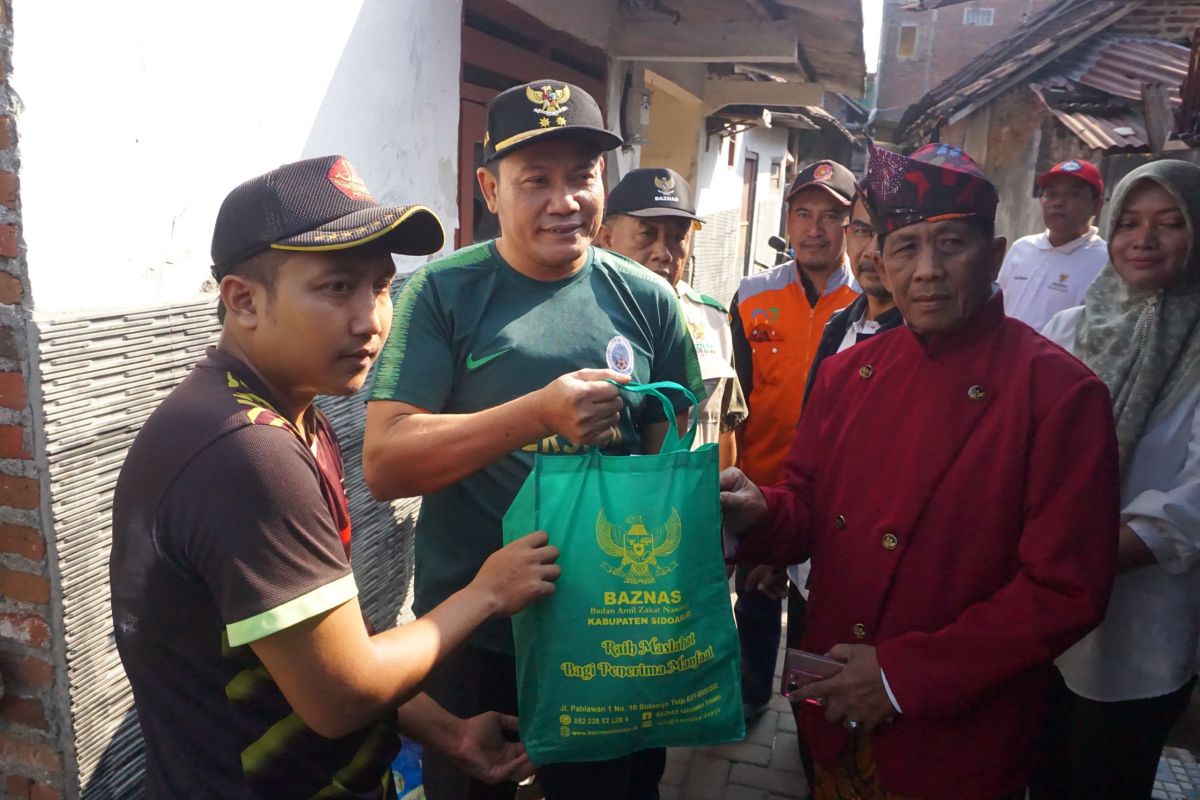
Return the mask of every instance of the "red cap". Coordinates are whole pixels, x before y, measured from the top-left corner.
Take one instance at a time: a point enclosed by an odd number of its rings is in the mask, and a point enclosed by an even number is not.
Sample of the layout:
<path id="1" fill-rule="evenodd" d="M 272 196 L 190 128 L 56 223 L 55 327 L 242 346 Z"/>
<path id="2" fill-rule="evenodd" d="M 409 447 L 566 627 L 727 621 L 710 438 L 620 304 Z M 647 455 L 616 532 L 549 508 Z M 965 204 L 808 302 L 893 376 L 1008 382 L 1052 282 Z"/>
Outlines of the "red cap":
<path id="1" fill-rule="evenodd" d="M 1058 164 L 1039 176 L 1036 181 L 1038 187 L 1044 189 L 1047 183 L 1053 178 L 1061 175 L 1081 180 L 1094 188 L 1099 196 L 1104 196 L 1104 186 L 1101 174 L 1097 167 L 1089 162 L 1071 159 Z"/>

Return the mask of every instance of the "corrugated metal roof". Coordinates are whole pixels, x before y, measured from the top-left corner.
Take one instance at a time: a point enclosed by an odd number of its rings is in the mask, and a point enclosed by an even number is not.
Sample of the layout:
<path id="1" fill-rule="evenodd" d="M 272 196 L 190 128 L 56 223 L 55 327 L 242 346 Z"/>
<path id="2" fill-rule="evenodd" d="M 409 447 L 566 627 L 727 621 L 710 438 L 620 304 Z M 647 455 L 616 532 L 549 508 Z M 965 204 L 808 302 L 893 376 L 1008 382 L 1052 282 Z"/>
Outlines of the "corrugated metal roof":
<path id="1" fill-rule="evenodd" d="M 805 106 L 801 108 L 811 119 L 819 125 L 831 129 L 841 135 L 853 145 L 859 146 L 855 136 L 841 121 L 824 109 L 818 106 Z"/>
<path id="2" fill-rule="evenodd" d="M 1030 87 L 1050 112 L 1090 148 L 1102 150 L 1139 150 L 1149 148 L 1149 143 L 1140 106 L 1143 83 L 1163 83 L 1168 86 L 1172 104 L 1181 105 L 1180 88 L 1186 75 L 1190 52 L 1187 48 L 1159 40 L 1109 35 L 1099 37 L 1069 59 L 1062 59 L 1055 64 L 1057 74 L 1044 77 L 1041 84 L 1033 82 Z"/>
<path id="3" fill-rule="evenodd" d="M 959 119 L 1025 79 L 1037 81 L 1030 85 L 1057 119 L 1092 148 L 1107 150 L 1145 149 L 1148 143 L 1140 107 L 1143 83 L 1166 83 L 1173 105 L 1181 105 L 1180 88 L 1186 76 L 1191 52 L 1185 47 L 1163 40 L 1104 32 L 1106 22 L 1111 25 L 1142 5 L 1136 1 L 1126 4 L 1064 0 L 994 47 L 964 73 L 940 85 L 907 111 L 896 133 L 905 140 L 920 140 L 942 121 Z"/>
<path id="4" fill-rule="evenodd" d="M 1063 0 L 1057 4 L 1036 15 L 957 74 L 936 87 L 906 111 L 895 133 L 898 141 L 922 141 L 940 122 L 968 112 L 1010 88 L 1022 79 L 1043 68 L 1078 45 L 1136 9 L 1141 4 L 1136 0 Z"/>
<path id="5" fill-rule="evenodd" d="M 1060 122 L 1079 137 L 1089 148 L 1101 150 L 1137 150 L 1147 148 L 1148 144 L 1143 122 L 1139 116 L 1131 114 L 1122 114 L 1102 117 L 1083 112 L 1068 112 L 1050 109 Z"/>
<path id="6" fill-rule="evenodd" d="M 1190 52 L 1187 48 L 1162 40 L 1109 36 L 1100 37 L 1086 49 L 1077 63 L 1063 70 L 1064 74 L 1077 82 L 1119 97 L 1140 102 L 1142 83 L 1166 83 L 1170 88 L 1171 101 L 1175 105 L 1181 104 L 1180 89 L 1187 73 Z"/>

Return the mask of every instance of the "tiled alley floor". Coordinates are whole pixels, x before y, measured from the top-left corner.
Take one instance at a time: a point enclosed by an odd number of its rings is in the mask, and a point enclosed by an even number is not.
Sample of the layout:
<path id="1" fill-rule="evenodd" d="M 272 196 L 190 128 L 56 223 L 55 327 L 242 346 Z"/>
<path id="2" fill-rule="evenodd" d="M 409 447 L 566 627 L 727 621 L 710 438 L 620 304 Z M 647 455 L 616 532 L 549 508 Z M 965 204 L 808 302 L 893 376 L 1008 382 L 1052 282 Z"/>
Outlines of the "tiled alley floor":
<path id="1" fill-rule="evenodd" d="M 749 729 L 745 741 L 707 748 L 675 748 L 668 751 L 667 765 L 660 789 L 661 800 L 765 800 L 803 798 L 808 792 L 799 756 L 794 718 L 788 703 L 783 697 L 776 695 L 764 715 Z M 779 681 L 783 655 L 782 648 L 777 659 L 775 682 Z M 786 631 L 786 614 L 782 624 Z"/>
<path id="2" fill-rule="evenodd" d="M 1167 747 L 1164 751 L 1157 774 L 1152 800 L 1200 800 L 1200 768 L 1192 753 L 1184 749 Z"/>
<path id="3" fill-rule="evenodd" d="M 708 748 L 682 748 L 670 750 L 660 792 L 662 800 L 768 800 L 772 798 L 800 798 L 806 795 L 806 786 L 797 747 L 794 719 L 785 701 L 780 697 L 773 701 L 771 707 L 748 732 L 745 741 Z"/>

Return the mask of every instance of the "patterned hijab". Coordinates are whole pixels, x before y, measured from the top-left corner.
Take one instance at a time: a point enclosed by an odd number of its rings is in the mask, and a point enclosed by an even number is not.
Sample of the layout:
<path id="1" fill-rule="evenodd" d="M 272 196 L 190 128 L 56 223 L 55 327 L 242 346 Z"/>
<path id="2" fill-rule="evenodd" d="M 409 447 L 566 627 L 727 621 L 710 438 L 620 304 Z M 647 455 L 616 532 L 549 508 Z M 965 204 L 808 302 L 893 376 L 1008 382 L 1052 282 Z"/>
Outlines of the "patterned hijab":
<path id="1" fill-rule="evenodd" d="M 1186 272 L 1175 284 L 1159 290 L 1140 290 L 1129 287 L 1118 275 L 1110 259 L 1086 292 L 1084 311 L 1076 333 L 1075 352 L 1106 384 L 1111 392 L 1123 475 L 1131 455 L 1150 423 L 1171 412 L 1200 378 L 1200 167 L 1179 160 L 1161 160 L 1146 164 L 1129 173 L 1116 187 L 1110 208 L 1111 220 L 1117 221 L 1134 187 L 1147 180 L 1158 184 L 1175 198 L 1193 236 Z"/>

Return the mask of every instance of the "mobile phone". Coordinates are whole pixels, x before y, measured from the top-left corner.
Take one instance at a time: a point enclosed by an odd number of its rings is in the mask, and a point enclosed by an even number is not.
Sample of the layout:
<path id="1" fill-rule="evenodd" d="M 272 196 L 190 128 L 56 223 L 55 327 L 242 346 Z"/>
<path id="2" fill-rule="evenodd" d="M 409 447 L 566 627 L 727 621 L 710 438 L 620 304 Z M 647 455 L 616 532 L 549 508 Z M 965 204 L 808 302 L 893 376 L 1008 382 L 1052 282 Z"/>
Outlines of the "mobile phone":
<path id="1" fill-rule="evenodd" d="M 806 651 L 790 648 L 786 650 L 781 683 L 781 695 L 792 700 L 792 695 L 805 685 L 830 678 L 839 673 L 845 666 L 844 662 Z M 815 705 L 823 705 L 823 700 L 818 698 L 807 698 L 803 701 Z M 798 698 L 791 702 L 799 702 Z"/>

